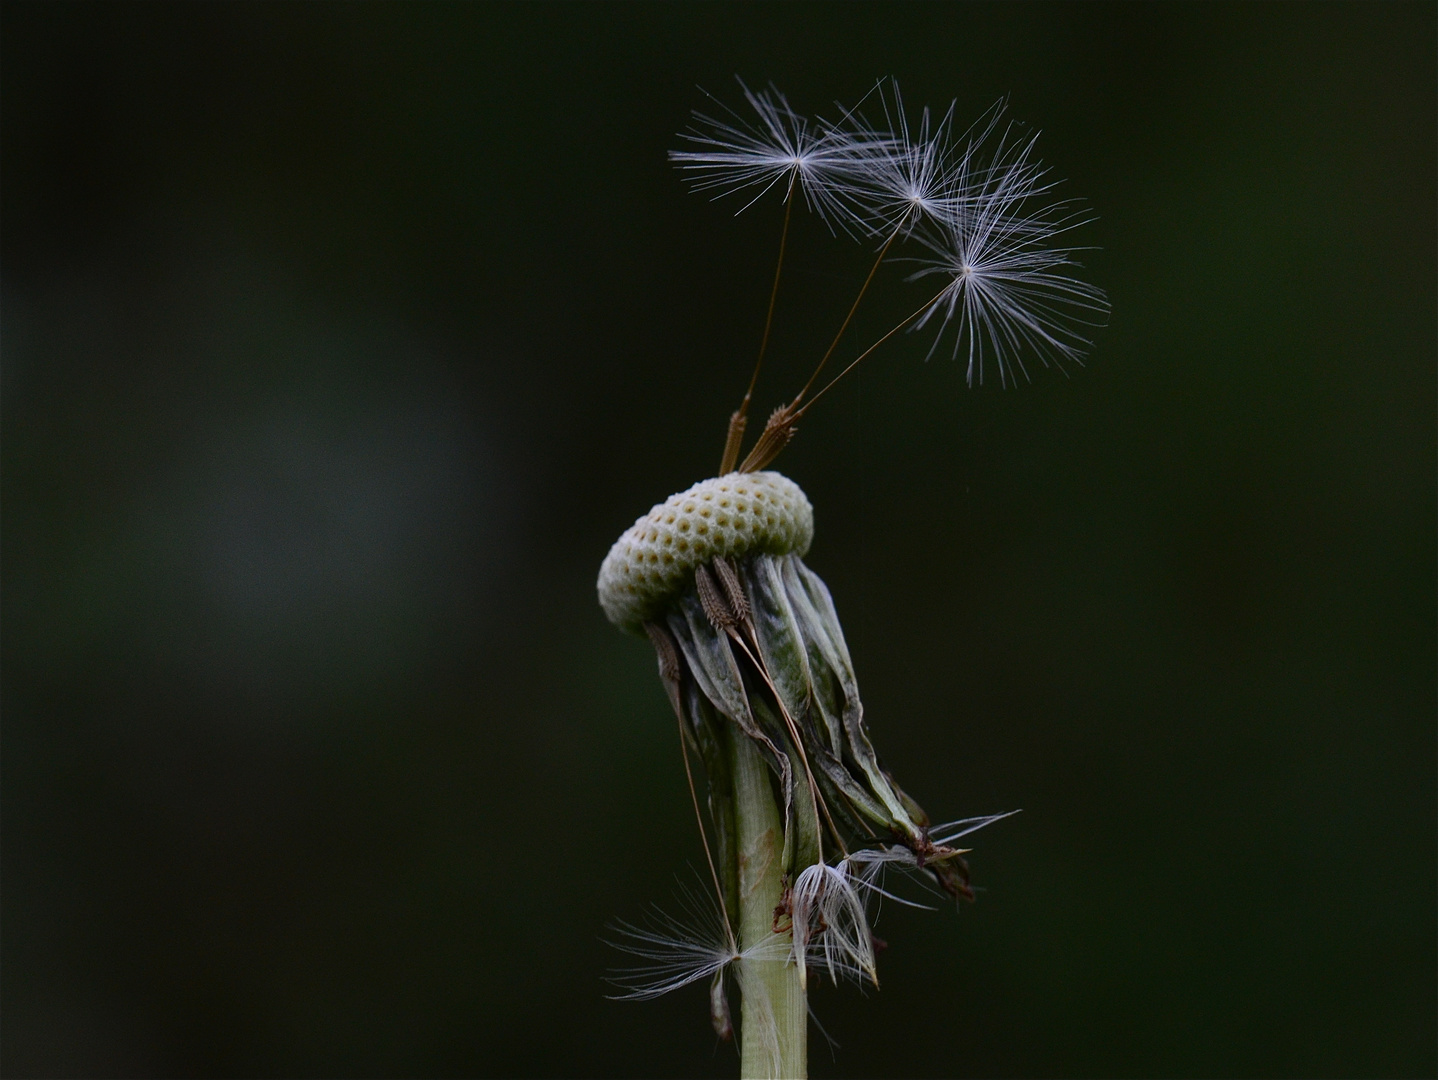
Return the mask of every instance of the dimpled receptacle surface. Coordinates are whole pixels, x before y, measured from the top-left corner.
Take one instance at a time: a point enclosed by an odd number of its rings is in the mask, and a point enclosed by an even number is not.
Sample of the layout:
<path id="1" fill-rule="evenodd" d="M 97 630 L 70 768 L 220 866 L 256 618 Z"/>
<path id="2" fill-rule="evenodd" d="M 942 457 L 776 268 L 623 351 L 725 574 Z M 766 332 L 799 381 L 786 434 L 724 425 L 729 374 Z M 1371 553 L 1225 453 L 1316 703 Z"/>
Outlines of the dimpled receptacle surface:
<path id="1" fill-rule="evenodd" d="M 800 486 L 775 471 L 752 473 L 736 473 L 705 480 L 653 507 L 615 542 L 601 566 L 598 582 L 599 602 L 611 622 L 629 632 L 642 633 L 643 623 L 655 617 L 668 601 L 689 585 L 696 567 L 718 556 L 737 558 L 753 552 L 806 554 L 813 536 L 813 510 Z"/>

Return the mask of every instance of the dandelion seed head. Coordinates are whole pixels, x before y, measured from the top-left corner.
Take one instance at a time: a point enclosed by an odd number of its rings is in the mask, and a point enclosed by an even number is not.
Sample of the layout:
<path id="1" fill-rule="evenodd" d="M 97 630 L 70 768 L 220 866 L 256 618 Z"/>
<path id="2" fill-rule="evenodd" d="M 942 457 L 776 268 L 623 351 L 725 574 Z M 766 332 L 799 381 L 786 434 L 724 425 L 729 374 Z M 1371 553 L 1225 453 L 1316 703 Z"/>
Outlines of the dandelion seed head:
<path id="1" fill-rule="evenodd" d="M 695 568 L 717 557 L 739 557 L 755 551 L 778 555 L 807 552 L 813 537 L 813 508 L 800 486 L 775 471 L 733 473 L 701 482 L 653 507 L 615 542 L 601 565 L 597 586 L 600 603 L 611 623 L 633 633 L 642 633 L 642 624 L 675 595 L 692 582 Z"/>

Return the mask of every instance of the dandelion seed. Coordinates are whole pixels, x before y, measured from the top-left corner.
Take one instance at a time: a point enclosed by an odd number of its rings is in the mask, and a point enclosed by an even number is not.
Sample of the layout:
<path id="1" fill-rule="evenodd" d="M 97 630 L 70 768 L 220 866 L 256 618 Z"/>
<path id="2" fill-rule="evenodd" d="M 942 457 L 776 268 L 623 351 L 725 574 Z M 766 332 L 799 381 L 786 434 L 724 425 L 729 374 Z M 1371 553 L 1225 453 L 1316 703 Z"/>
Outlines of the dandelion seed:
<path id="1" fill-rule="evenodd" d="M 963 819 L 932 827 L 930 833 L 936 843 L 947 845 L 962 837 L 1020 812 L 1019 809 L 1007 812 Z"/>
<path id="2" fill-rule="evenodd" d="M 836 868 L 821 862 L 802 870 L 792 889 L 793 947 L 802 983 L 810 951 L 823 963 L 836 984 L 844 976 L 865 977 L 877 987 L 878 983 L 872 940 L 864 901 L 842 865 Z"/>
<path id="3" fill-rule="evenodd" d="M 877 883 L 885 870 L 891 867 L 907 872 L 922 873 L 917 857 L 910 849 L 900 846 L 887 846 L 876 848 L 864 848 L 849 854 L 840 864 L 856 888 L 862 890 L 866 903 L 875 898 L 889 899 L 906 906 L 926 910 L 933 910 L 932 906 L 909 900 L 887 890 Z"/>
<path id="4" fill-rule="evenodd" d="M 868 148 L 844 131 L 798 115 L 775 86 L 755 93 L 740 81 L 744 96 L 757 118 L 753 123 L 711 98 L 728 116 L 727 120 L 695 111 L 691 128 L 680 136 L 699 149 L 669 152 L 669 159 L 688 174 L 693 191 L 712 192 L 715 199 L 741 192 L 749 197 L 737 212 L 741 212 L 777 186 L 787 200 L 797 187 L 809 208 L 829 224 L 853 235 L 865 229 L 859 198 L 864 191 L 854 180 L 855 171 Z"/>
<path id="5" fill-rule="evenodd" d="M 649 912 L 645 924 L 637 926 L 617 920 L 611 927 L 613 936 L 610 943 L 619 950 L 648 962 L 641 965 L 614 971 L 607 980 L 622 992 L 611 996 L 617 1000 L 649 1000 L 718 974 L 742 956 L 717 909 L 691 891 L 683 891 L 680 898 L 682 914 L 676 918 L 656 907 Z"/>
<path id="6" fill-rule="evenodd" d="M 931 223 L 917 238 L 933 255 L 915 260 L 922 265 L 908 280 L 940 275 L 950 281 L 911 327 L 917 332 L 936 319 L 940 325 L 930 355 L 953 324 L 953 358 L 967 352 L 967 382 L 983 381 L 986 361 L 992 360 L 1003 384 L 1028 373 L 1023 356 L 1030 351 L 1046 366 L 1080 361 L 1093 344 L 1084 331 L 1105 323 L 1109 307 L 1104 291 L 1073 276 L 1068 269 L 1082 266 L 1073 256 L 1082 248 L 1053 246 L 1054 240 L 1090 220 L 1067 200 L 1041 203 L 1053 186 L 1044 168 L 1030 159 L 1037 136 L 1015 140 L 1011 127 L 999 136 L 991 153 L 984 149 L 998 122 L 998 110 L 967 147 L 953 177 L 950 214 Z"/>
<path id="7" fill-rule="evenodd" d="M 848 114 L 850 131 L 857 151 L 852 156 L 850 169 L 863 194 L 858 198 L 872 216 L 874 233 L 886 235 L 896 229 L 911 231 L 920 221 L 946 219 L 955 210 L 955 174 L 949 161 L 954 102 L 935 125 L 928 107 L 922 109 L 917 127 L 912 127 L 896 80 L 891 80 L 878 88 L 879 105 L 884 117 L 883 126 L 871 125 L 856 109 Z"/>
<path id="8" fill-rule="evenodd" d="M 758 1002 L 764 1000 L 750 973 L 754 964 L 782 964 L 790 957 L 791 941 L 772 933 L 740 950 L 720 908 L 690 889 L 680 893 L 681 916 L 672 916 L 655 906 L 640 927 L 618 920 L 610 926 L 612 947 L 648 962 L 611 972 L 606 980 L 621 992 L 610 995 L 612 1000 L 649 1001 L 707 979 L 710 983 L 710 1017 L 717 1036 L 726 1040 L 732 1037 L 733 1031 L 725 978 L 731 976 Z"/>

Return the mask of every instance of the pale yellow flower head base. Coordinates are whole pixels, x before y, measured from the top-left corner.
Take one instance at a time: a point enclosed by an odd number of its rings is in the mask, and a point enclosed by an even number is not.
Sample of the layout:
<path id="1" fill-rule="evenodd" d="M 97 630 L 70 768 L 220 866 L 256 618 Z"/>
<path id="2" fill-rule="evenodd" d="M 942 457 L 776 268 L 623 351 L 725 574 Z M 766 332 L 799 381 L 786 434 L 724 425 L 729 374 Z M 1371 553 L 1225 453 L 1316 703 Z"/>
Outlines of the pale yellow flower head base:
<path id="1" fill-rule="evenodd" d="M 800 486 L 775 471 L 748 473 L 735 473 L 704 480 L 654 506 L 615 542 L 601 566 L 597 587 L 600 604 L 609 620 L 623 630 L 642 636 L 644 623 L 654 620 L 674 598 L 693 585 L 695 569 L 717 557 L 740 559 L 752 553 L 806 555 L 813 537 L 813 509 Z"/>

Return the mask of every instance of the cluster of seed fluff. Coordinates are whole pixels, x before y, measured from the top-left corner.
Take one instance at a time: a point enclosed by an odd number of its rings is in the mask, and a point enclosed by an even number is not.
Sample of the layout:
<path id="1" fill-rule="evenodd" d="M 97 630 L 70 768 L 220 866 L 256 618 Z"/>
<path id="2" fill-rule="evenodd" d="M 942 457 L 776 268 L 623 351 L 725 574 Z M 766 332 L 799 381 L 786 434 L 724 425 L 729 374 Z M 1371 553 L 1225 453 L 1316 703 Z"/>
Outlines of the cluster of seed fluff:
<path id="1" fill-rule="evenodd" d="M 669 600 L 689 585 L 696 567 L 716 557 L 740 557 L 755 551 L 777 555 L 807 552 L 813 536 L 813 510 L 800 486 L 775 471 L 734 473 L 701 482 L 655 506 L 616 541 L 601 566 L 598 582 L 598 598 L 609 620 L 621 629 L 640 633 L 644 622 L 654 618 Z"/>

